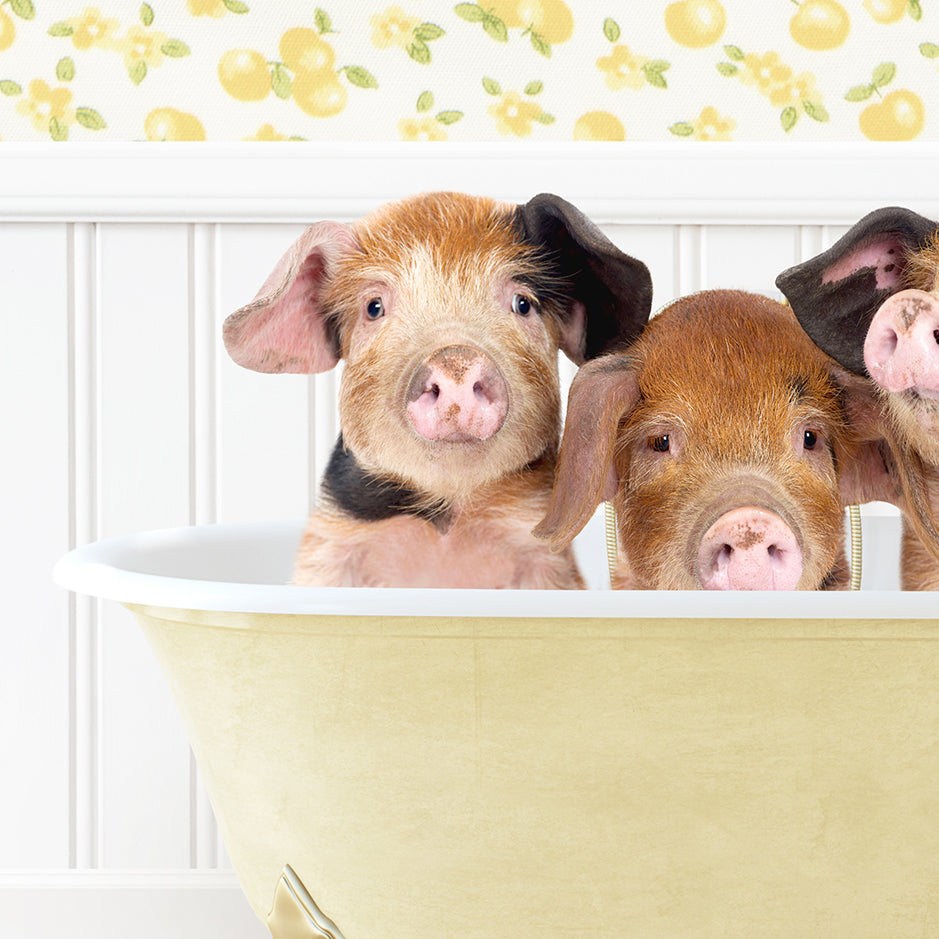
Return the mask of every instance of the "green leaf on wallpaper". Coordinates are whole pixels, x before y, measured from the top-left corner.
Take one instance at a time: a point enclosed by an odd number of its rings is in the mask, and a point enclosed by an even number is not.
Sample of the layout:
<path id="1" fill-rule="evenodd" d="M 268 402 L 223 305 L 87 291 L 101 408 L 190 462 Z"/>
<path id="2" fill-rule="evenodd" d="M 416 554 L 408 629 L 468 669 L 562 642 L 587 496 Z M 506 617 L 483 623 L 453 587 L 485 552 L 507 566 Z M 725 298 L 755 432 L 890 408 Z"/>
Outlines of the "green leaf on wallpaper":
<path id="1" fill-rule="evenodd" d="M 919 0 L 909 0 L 907 7 L 907 12 L 912 19 L 919 22 L 922 19 L 923 13 Z"/>
<path id="2" fill-rule="evenodd" d="M 931 59 L 939 58 L 939 45 L 931 43 L 922 43 L 919 47 L 920 53 L 925 57 Z"/>
<path id="3" fill-rule="evenodd" d="M 786 133 L 790 132 L 797 122 L 798 118 L 798 110 L 794 107 L 791 106 L 786 108 L 781 112 L 780 117 L 781 125 Z"/>
<path id="4" fill-rule="evenodd" d="M 9 80 L 2 80 L 0 83 L 0 92 L 5 96 L 10 97 L 20 95 L 22 92 L 22 87 L 16 82 Z"/>
<path id="5" fill-rule="evenodd" d="M 249 11 L 249 7 L 244 3 L 240 2 L 240 0 L 223 0 L 223 4 L 228 11 L 237 14 L 247 14 Z"/>
<path id="6" fill-rule="evenodd" d="M 128 74 L 134 85 L 139 85 L 146 78 L 148 70 L 145 60 L 140 60 L 134 64 L 128 67 Z"/>
<path id="7" fill-rule="evenodd" d="M 552 49 L 551 44 L 546 41 L 541 35 L 533 31 L 530 34 L 530 41 L 533 48 L 542 55 L 547 58 L 550 58 Z"/>
<path id="8" fill-rule="evenodd" d="M 859 85 L 851 88 L 844 96 L 845 100 L 852 102 L 858 102 L 866 100 L 874 94 L 875 90 L 872 85 Z"/>
<path id="9" fill-rule="evenodd" d="M 56 117 L 50 118 L 49 129 L 50 136 L 53 141 L 60 142 L 67 140 L 69 135 L 68 125 L 60 122 Z"/>
<path id="10" fill-rule="evenodd" d="M 731 63 L 727 62 L 720 62 L 715 66 L 720 74 L 726 77 L 732 77 L 739 71 L 737 67 Z"/>
<path id="11" fill-rule="evenodd" d="M 483 20 L 483 29 L 492 38 L 500 42 L 508 42 L 508 32 L 504 23 L 499 17 L 489 14 L 485 14 Z"/>
<path id="12" fill-rule="evenodd" d="M 498 96 L 502 94 L 501 85 L 496 81 L 485 76 L 482 80 L 482 84 L 484 89 L 489 95 Z"/>
<path id="13" fill-rule="evenodd" d="M 485 10 L 479 4 L 461 3 L 454 8 L 454 12 L 461 18 L 469 22 L 480 22 L 484 21 L 487 15 Z"/>
<path id="14" fill-rule="evenodd" d="M 48 35 L 55 37 L 68 37 L 74 35 L 74 29 L 67 21 L 63 21 L 53 24 L 48 30 Z"/>
<path id="15" fill-rule="evenodd" d="M 745 53 L 739 47 L 732 45 L 726 45 L 724 48 L 725 53 L 732 61 L 743 61 L 745 58 Z"/>
<path id="16" fill-rule="evenodd" d="M 416 40 L 407 46 L 407 52 L 410 58 L 420 64 L 429 64 L 432 58 L 430 49 L 424 42 Z"/>
<path id="17" fill-rule="evenodd" d="M 621 30 L 617 22 L 611 18 L 607 18 L 603 24 L 603 32 L 606 39 L 613 43 L 617 42 L 621 35 Z"/>
<path id="18" fill-rule="evenodd" d="M 446 34 L 445 31 L 440 27 L 432 23 L 425 22 L 415 28 L 413 34 L 415 39 L 422 42 L 427 42 L 435 40 Z"/>
<path id="19" fill-rule="evenodd" d="M 375 89 L 380 86 L 372 74 L 365 69 L 361 67 L 352 66 L 341 69 L 345 74 L 350 83 L 360 88 L 367 89 Z"/>
<path id="20" fill-rule="evenodd" d="M 872 74 L 872 84 L 874 88 L 880 88 L 890 83 L 896 75 L 896 65 L 893 63 L 883 63 L 875 68 Z"/>
<path id="21" fill-rule="evenodd" d="M 554 116 L 546 112 L 541 112 L 535 119 L 537 123 L 547 126 L 555 123 L 556 119 Z"/>
<path id="22" fill-rule="evenodd" d="M 59 81 L 66 82 L 70 82 L 75 76 L 75 67 L 74 62 L 70 57 L 65 57 L 58 62 L 56 66 L 56 76 Z"/>
<path id="23" fill-rule="evenodd" d="M 290 99 L 292 89 L 292 78 L 282 64 L 278 63 L 273 68 L 271 74 L 271 87 L 276 96 L 282 100 Z"/>
<path id="24" fill-rule="evenodd" d="M 419 113 L 424 113 L 430 110 L 433 106 L 434 100 L 434 94 L 430 91 L 425 91 L 418 97 L 416 108 Z"/>
<path id="25" fill-rule="evenodd" d="M 662 74 L 646 66 L 645 65 L 642 69 L 647 82 L 651 86 L 664 89 L 667 88 L 667 82 Z"/>
<path id="26" fill-rule="evenodd" d="M 831 118 L 823 105 L 815 103 L 807 99 L 802 101 L 802 106 L 806 114 L 812 119 L 821 123 L 828 122 Z"/>
<path id="27" fill-rule="evenodd" d="M 693 124 L 686 122 L 679 122 L 669 127 L 669 131 L 674 135 L 680 137 L 688 137 L 693 135 L 695 130 Z"/>
<path id="28" fill-rule="evenodd" d="M 435 119 L 440 123 L 446 125 L 451 125 L 456 123 L 464 116 L 462 111 L 442 111 L 436 115 Z"/>
<path id="29" fill-rule="evenodd" d="M 35 16 L 35 7 L 31 0 L 10 0 L 10 7 L 15 14 L 22 19 L 27 20 L 32 20 Z"/>
<path id="30" fill-rule="evenodd" d="M 331 19 L 327 13 L 318 7 L 314 13 L 314 19 L 318 33 L 321 35 L 334 32 Z"/>
<path id="31" fill-rule="evenodd" d="M 153 8 L 148 4 L 143 4 L 140 9 L 140 20 L 144 26 L 149 27 L 153 24 L 155 18 Z"/>
<path id="32" fill-rule="evenodd" d="M 97 131 L 106 128 L 107 124 L 100 114 L 94 109 L 85 107 L 81 107 L 76 110 L 76 119 L 79 124 L 88 130 Z"/>
<path id="33" fill-rule="evenodd" d="M 538 95 L 543 89 L 543 82 L 539 81 L 532 81 L 525 87 L 524 92 L 526 95 L 533 96 Z"/>
<path id="34" fill-rule="evenodd" d="M 190 55 L 191 51 L 187 44 L 177 39 L 170 39 L 161 46 L 161 51 L 166 55 L 173 58 L 181 58 Z"/>

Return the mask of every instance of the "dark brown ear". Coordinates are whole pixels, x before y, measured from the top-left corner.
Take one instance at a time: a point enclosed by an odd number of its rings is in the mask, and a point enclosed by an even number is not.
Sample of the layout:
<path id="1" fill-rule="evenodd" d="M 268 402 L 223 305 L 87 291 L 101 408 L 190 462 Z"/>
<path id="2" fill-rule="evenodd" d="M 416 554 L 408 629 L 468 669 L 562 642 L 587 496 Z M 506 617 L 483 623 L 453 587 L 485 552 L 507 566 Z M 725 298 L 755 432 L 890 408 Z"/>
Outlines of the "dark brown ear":
<path id="1" fill-rule="evenodd" d="M 583 528 L 601 501 L 612 499 L 617 490 L 619 482 L 614 463 L 617 432 L 621 419 L 632 410 L 639 397 L 638 381 L 631 358 L 625 354 L 610 354 L 595 359 L 583 366 L 576 375 L 570 389 L 567 412 L 551 500 L 545 517 L 533 531 L 536 537 L 549 541 L 552 551 L 562 550 Z"/>
<path id="2" fill-rule="evenodd" d="M 582 305 L 586 313 L 584 327 L 576 330 L 561 347 L 578 365 L 618 346 L 625 346 L 640 334 L 651 312 L 652 284 L 649 272 L 644 264 L 619 250 L 581 211 L 556 195 L 542 193 L 517 209 L 517 220 L 527 240 L 546 249 L 547 256 L 557 265 L 559 275 L 574 285 L 574 302 Z"/>
<path id="3" fill-rule="evenodd" d="M 873 316 L 882 303 L 892 294 L 903 289 L 903 269 L 908 255 L 924 246 L 938 227 L 937 223 L 904 208 L 889 207 L 876 210 L 863 218 L 829 249 L 810 260 L 786 270 L 777 277 L 776 284 L 786 297 L 804 330 L 821 349 L 855 374 L 867 376 L 863 355 L 864 341 Z"/>
<path id="4" fill-rule="evenodd" d="M 312 373 L 325 371 L 335 366 L 340 356 L 338 337 L 323 315 L 322 297 L 338 260 L 355 249 L 357 242 L 349 227 L 335 222 L 325 221 L 309 227 L 279 261 L 254 300 L 228 317 L 222 327 L 226 348 L 233 360 L 244 367 L 262 372 Z"/>

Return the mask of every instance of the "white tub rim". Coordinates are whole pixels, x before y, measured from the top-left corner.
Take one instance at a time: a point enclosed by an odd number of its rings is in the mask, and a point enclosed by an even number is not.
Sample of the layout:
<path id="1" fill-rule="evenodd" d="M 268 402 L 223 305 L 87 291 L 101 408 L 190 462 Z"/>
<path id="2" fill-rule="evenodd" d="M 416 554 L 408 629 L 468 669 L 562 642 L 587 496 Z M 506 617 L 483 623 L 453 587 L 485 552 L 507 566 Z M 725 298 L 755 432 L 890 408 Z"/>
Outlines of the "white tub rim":
<path id="1" fill-rule="evenodd" d="M 146 572 L 146 559 L 173 548 L 217 549 L 264 539 L 290 539 L 288 547 L 296 546 L 304 523 L 290 520 L 190 526 L 145 531 L 104 539 L 72 550 L 57 563 L 52 576 L 57 584 L 76 593 L 136 606 L 239 613 L 348 616 L 525 618 L 714 619 L 765 619 L 910 620 L 939 619 L 937 592 L 901 592 L 893 590 L 864 590 L 856 592 L 771 592 L 627 591 L 593 590 L 580 591 L 303 587 L 282 584 L 237 582 L 169 576 Z"/>

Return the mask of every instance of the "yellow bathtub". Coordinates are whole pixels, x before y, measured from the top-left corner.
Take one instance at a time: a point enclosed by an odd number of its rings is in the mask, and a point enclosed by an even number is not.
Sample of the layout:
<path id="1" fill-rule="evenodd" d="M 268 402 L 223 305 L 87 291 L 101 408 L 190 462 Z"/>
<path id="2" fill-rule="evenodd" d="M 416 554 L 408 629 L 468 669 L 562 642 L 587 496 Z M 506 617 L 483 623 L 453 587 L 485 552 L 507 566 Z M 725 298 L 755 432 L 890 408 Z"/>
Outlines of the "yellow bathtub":
<path id="1" fill-rule="evenodd" d="M 137 615 L 176 697 L 238 877 L 254 910 L 277 938 L 324 937 L 331 939 L 622 939 L 626 937 L 936 937 L 939 923 L 939 595 L 877 590 L 831 594 L 350 590 L 282 586 L 301 530 L 297 523 L 208 526 L 142 534 L 77 549 L 59 563 L 55 578 L 70 589 L 122 601 Z"/>

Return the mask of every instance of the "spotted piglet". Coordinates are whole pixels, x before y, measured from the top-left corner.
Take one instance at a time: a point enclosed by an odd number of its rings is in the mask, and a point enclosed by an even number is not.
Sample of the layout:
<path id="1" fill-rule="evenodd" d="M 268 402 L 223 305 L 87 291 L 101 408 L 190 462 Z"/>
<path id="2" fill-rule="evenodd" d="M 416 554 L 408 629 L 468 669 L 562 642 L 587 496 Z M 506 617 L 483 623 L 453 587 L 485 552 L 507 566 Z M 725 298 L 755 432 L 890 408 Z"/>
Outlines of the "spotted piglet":
<path id="1" fill-rule="evenodd" d="M 521 206 L 453 193 L 430 193 L 389 204 L 350 226 L 326 220 L 308 228 L 276 267 L 254 301 L 229 317 L 223 330 L 227 349 L 236 363 L 261 372 L 322 372 L 344 361 L 339 397 L 340 433 L 296 559 L 294 583 L 315 585 L 528 588 L 580 588 L 584 584 L 570 549 L 555 555 L 530 534 L 549 502 L 560 432 L 559 349 L 579 364 L 641 331 L 651 307 L 651 282 L 646 266 L 618 250 L 580 211 L 556 196 L 544 194 Z"/>
<path id="2" fill-rule="evenodd" d="M 848 401 L 865 408 L 865 389 L 845 386 L 838 366 L 809 341 L 789 309 L 765 297 L 744 292 L 714 290 L 679 299 L 654 317 L 634 344 L 584 364 L 571 387 L 555 486 L 549 510 L 534 532 L 562 552 L 591 517 L 600 500 L 613 500 L 618 523 L 619 561 L 611 581 L 614 588 L 743 590 L 838 589 L 847 583 L 843 517 L 845 504 L 879 493 L 884 479 L 856 471 L 861 454 L 845 410 Z"/>
<path id="3" fill-rule="evenodd" d="M 901 556 L 901 585 L 906 589 L 939 589 L 939 290 L 939 224 L 904 208 L 888 207 L 867 214 L 827 251 L 782 273 L 776 280 L 802 325 L 817 345 L 877 392 L 881 406 L 877 414 L 856 421 L 858 431 L 879 447 L 882 462 L 893 480 L 888 499 L 902 508 L 904 528 Z"/>

